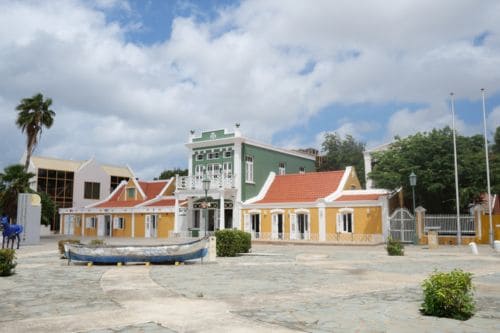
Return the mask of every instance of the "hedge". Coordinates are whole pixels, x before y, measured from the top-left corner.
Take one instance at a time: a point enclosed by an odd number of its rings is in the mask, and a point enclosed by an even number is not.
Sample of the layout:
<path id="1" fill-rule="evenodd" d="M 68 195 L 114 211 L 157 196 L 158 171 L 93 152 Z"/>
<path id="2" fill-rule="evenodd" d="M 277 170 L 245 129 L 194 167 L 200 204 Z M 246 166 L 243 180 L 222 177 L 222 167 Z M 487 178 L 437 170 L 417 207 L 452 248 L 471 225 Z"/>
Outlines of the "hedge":
<path id="1" fill-rule="evenodd" d="M 224 257 L 226 256 L 233 257 L 241 253 L 248 253 L 251 248 L 251 235 L 248 233 L 243 231 L 231 229 L 225 229 L 223 230 L 219 230 L 215 232 L 216 240 L 217 256 Z"/>

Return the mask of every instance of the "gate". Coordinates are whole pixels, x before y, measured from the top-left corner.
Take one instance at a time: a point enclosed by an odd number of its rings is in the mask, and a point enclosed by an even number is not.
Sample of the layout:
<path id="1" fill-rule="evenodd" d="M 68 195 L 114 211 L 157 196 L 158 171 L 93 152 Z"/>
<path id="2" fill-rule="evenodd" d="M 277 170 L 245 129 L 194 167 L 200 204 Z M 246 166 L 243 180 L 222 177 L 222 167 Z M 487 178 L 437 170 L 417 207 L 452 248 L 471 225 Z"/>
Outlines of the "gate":
<path id="1" fill-rule="evenodd" d="M 390 234 L 392 239 L 407 243 L 412 243 L 416 237 L 415 230 L 415 217 L 408 210 L 403 208 L 399 208 L 394 211 L 390 218 Z"/>

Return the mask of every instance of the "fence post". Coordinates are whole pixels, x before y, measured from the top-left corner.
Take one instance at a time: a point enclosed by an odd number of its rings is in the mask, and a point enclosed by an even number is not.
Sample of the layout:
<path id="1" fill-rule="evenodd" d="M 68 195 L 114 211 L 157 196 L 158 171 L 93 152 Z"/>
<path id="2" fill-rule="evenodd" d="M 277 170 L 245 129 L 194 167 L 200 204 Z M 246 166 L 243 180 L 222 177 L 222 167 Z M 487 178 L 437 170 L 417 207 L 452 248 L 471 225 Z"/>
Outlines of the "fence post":
<path id="1" fill-rule="evenodd" d="M 425 215 L 426 209 L 421 206 L 420 206 L 415 209 L 416 220 L 417 226 L 417 232 L 418 244 L 423 244 L 424 229 L 425 223 Z"/>
<path id="2" fill-rule="evenodd" d="M 483 238 L 482 231 L 482 220 L 483 208 L 480 204 L 476 204 L 473 209 L 474 215 L 474 223 L 476 238 L 476 242 L 481 243 L 483 243 L 482 236 Z"/>

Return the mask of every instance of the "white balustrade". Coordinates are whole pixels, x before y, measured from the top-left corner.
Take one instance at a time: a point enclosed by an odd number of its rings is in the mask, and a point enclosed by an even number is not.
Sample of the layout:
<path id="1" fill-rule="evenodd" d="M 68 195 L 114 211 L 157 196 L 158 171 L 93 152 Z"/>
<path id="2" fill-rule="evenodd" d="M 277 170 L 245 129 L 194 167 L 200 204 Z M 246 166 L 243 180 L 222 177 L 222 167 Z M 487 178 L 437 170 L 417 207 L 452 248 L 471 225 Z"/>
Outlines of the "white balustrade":
<path id="1" fill-rule="evenodd" d="M 177 190 L 203 190 L 203 180 L 205 176 L 194 175 L 192 176 L 176 176 L 176 182 Z M 230 189 L 235 187 L 234 176 L 233 174 L 223 174 L 218 174 L 208 175 L 208 179 L 210 180 L 210 189 Z"/>

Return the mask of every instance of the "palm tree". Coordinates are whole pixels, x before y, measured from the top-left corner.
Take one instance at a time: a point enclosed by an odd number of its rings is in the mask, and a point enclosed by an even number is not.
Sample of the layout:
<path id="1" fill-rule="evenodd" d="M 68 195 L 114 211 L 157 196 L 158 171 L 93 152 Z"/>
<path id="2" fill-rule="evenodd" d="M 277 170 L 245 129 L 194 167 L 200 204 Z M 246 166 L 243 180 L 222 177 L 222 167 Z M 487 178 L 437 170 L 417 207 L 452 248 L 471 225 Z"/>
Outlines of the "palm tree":
<path id="1" fill-rule="evenodd" d="M 0 173 L 0 207 L 3 213 L 15 218 L 17 215 L 17 202 L 19 193 L 32 192 L 29 186 L 30 179 L 35 176 L 33 173 L 26 173 L 22 165 L 10 165 L 4 169 L 4 173 Z"/>
<path id="2" fill-rule="evenodd" d="M 41 137 L 43 127 L 50 128 L 53 124 L 55 113 L 50 107 L 52 103 L 52 99 L 50 98 L 45 99 L 41 93 L 39 93 L 30 98 L 24 98 L 16 108 L 19 113 L 16 122 L 17 125 L 27 137 L 27 154 L 24 169 L 27 172 L 32 154 L 38 142 L 39 137 Z"/>

